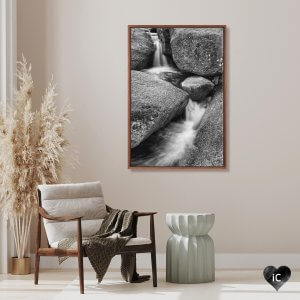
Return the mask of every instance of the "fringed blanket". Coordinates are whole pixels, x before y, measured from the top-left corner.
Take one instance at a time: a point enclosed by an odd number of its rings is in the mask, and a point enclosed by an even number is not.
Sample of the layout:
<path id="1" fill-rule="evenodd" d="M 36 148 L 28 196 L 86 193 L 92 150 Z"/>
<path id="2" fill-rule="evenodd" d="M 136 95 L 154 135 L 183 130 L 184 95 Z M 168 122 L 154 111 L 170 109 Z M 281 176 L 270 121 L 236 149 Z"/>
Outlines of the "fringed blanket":
<path id="1" fill-rule="evenodd" d="M 111 209 L 104 219 L 98 232 L 94 235 L 83 239 L 83 247 L 97 275 L 98 282 L 101 282 L 108 268 L 112 258 L 122 249 L 133 235 L 134 233 L 134 224 L 136 224 L 134 213 L 126 210 Z M 132 282 L 133 277 L 138 277 L 138 275 L 135 271 L 135 254 L 122 254 L 121 257 L 122 261 L 121 270 L 122 277 L 127 281 Z M 65 249 L 76 248 L 76 238 L 67 238 L 59 242 L 58 248 Z M 59 257 L 59 263 L 63 262 L 68 257 Z"/>

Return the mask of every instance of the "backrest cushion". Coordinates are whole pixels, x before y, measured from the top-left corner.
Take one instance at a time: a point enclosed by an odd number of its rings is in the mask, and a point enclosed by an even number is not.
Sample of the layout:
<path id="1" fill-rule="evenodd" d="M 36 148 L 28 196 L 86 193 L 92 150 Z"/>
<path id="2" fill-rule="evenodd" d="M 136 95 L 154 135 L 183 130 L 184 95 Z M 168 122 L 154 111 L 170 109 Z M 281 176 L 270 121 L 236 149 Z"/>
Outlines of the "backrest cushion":
<path id="1" fill-rule="evenodd" d="M 89 183 L 66 184 L 40 185 L 39 188 L 41 192 L 41 205 L 51 216 L 82 216 L 82 230 L 83 236 L 90 236 L 98 231 L 103 220 L 107 213 L 101 186 L 101 182 L 87 182 Z M 49 244 L 59 241 L 64 238 L 73 237 L 77 236 L 77 221 L 63 222 L 57 222 L 45 219 L 44 220 L 45 228 Z"/>

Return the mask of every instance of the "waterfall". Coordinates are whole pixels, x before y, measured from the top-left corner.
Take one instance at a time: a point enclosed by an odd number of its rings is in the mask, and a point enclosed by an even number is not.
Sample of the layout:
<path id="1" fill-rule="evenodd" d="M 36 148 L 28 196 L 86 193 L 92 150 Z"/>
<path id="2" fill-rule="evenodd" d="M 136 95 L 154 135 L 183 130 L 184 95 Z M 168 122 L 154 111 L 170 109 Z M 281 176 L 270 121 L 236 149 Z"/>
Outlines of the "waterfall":
<path id="1" fill-rule="evenodd" d="M 197 129 L 199 128 L 200 122 L 205 112 L 205 108 L 200 103 L 189 100 L 185 110 L 185 120 L 177 121 L 172 122 L 156 134 L 154 145 L 150 148 L 150 153 L 143 157 L 133 157 L 133 163 L 138 165 L 151 166 L 170 166 L 175 165 L 180 160 L 184 158 L 188 150 L 192 148 L 197 134 Z"/>
<path id="2" fill-rule="evenodd" d="M 143 70 L 146 72 L 151 74 L 158 75 L 162 73 L 169 72 L 175 73 L 179 70 L 175 68 L 174 67 L 170 58 L 163 54 L 163 49 L 161 41 L 159 38 L 157 33 L 150 33 L 151 37 L 155 47 L 155 51 L 153 60 L 153 64 L 151 68 L 149 69 Z"/>
<path id="3" fill-rule="evenodd" d="M 148 139 L 132 150 L 131 161 L 133 165 L 146 166 L 173 166 L 178 164 L 180 160 L 183 161 L 188 151 L 193 148 L 198 129 L 202 118 L 205 112 L 205 108 L 203 104 L 193 101 L 190 99 L 185 109 L 184 118 L 178 118 L 172 121 L 166 126 L 150 136 Z M 155 50 L 152 68 L 143 70 L 144 71 L 160 78 L 160 75 L 166 73 L 179 73 L 179 71 L 173 63 L 172 65 L 172 60 L 167 58 L 163 53 L 162 44 L 156 33 L 151 33 L 151 37 L 155 46 Z"/>
<path id="4" fill-rule="evenodd" d="M 153 62 L 153 67 L 164 67 L 169 66 L 166 56 L 163 54 L 162 45 L 162 44 L 157 34 L 158 33 L 151 33 L 151 37 L 154 43 L 155 47 L 155 52 Z"/>
<path id="5" fill-rule="evenodd" d="M 200 104 L 198 102 L 192 101 L 190 98 L 187 107 L 186 105 L 185 112 L 185 117 L 187 122 L 192 122 L 193 129 L 197 129 L 203 116 L 205 111 L 205 107 L 204 107 Z"/>

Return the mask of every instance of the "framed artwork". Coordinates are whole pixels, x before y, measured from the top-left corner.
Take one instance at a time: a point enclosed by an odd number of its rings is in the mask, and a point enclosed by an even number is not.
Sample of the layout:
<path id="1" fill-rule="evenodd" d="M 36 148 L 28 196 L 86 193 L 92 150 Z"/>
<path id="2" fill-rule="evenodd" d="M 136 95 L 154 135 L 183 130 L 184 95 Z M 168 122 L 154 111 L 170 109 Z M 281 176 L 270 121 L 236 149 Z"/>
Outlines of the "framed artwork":
<path id="1" fill-rule="evenodd" d="M 128 32 L 128 164 L 128 168 L 225 168 L 225 80 L 224 76 L 225 64 L 225 25 L 128 25 Z"/>

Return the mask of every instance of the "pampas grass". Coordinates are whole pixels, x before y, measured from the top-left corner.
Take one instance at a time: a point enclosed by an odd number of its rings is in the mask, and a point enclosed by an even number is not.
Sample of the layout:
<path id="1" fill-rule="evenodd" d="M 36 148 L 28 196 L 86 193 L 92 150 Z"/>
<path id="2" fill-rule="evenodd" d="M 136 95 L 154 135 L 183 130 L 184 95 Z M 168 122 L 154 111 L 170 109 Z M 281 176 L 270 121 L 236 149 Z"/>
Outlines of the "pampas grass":
<path id="1" fill-rule="evenodd" d="M 32 111 L 32 103 L 31 98 L 33 90 L 33 82 L 31 74 L 31 68 L 23 56 L 23 61 L 18 63 L 17 77 L 19 82 L 19 87 L 15 94 L 14 107 L 9 109 L 5 116 L 0 116 L 0 209 L 10 221 L 14 237 L 18 258 L 23 258 L 25 254 L 27 245 L 30 225 L 32 217 L 37 211 L 38 203 L 37 188 L 38 184 L 50 184 L 59 182 L 60 179 L 64 153 L 68 142 L 64 134 L 65 125 L 69 120 L 69 114 L 70 110 L 69 106 L 64 106 L 59 114 L 56 113 L 55 96 L 56 98 L 55 86 L 51 80 L 43 98 L 40 110 L 36 111 Z"/>

